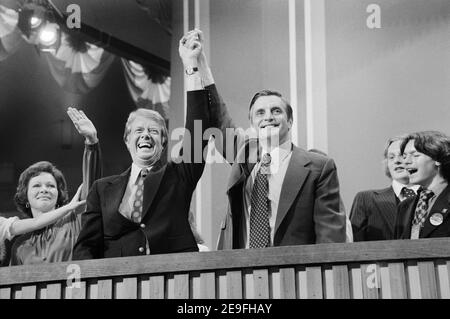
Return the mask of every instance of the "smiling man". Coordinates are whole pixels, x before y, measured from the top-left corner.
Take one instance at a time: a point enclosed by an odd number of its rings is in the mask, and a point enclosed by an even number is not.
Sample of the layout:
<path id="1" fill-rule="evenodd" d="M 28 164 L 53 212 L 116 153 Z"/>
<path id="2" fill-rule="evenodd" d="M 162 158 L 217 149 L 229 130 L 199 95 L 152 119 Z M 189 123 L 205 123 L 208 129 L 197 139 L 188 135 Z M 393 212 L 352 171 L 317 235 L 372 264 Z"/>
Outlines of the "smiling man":
<path id="1" fill-rule="evenodd" d="M 416 195 L 418 185 L 410 185 L 409 175 L 405 167 L 403 155 L 400 150 L 400 146 L 405 136 L 398 136 L 388 139 L 384 152 L 384 156 L 383 163 L 386 176 L 391 179 L 391 185 L 386 188 L 374 190 L 368 190 L 357 193 L 354 199 L 350 215 L 353 231 L 354 241 L 390 240 L 394 238 L 395 223 L 398 204 L 407 198 Z"/>
<path id="2" fill-rule="evenodd" d="M 406 200 L 399 205 L 395 231 L 396 238 L 403 239 L 413 239 L 439 237 L 450 237 L 450 188 L 448 184 L 450 177 L 450 138 L 441 132 L 433 131 L 423 131 L 408 135 L 401 144 L 401 152 L 404 153 L 406 170 L 408 171 L 410 182 L 421 186 L 418 196 Z"/>
<path id="3" fill-rule="evenodd" d="M 87 209 L 82 218 L 82 229 L 74 249 L 73 260 L 156 254 L 178 252 L 199 251 L 188 220 L 189 210 L 193 192 L 204 168 L 204 161 L 197 163 L 178 161 L 165 161 L 162 157 L 168 141 L 168 133 L 164 119 L 158 112 L 146 109 L 138 109 L 130 113 L 125 126 L 124 141 L 132 159 L 131 167 L 121 174 L 99 180 L 92 186 L 87 199 Z M 208 92 L 203 89 L 199 73 L 194 71 L 197 67 L 197 56 L 200 51 L 200 44 L 194 42 L 187 46 L 180 45 L 180 53 L 186 72 L 187 101 L 186 128 L 189 132 L 194 132 L 194 121 L 201 121 L 203 131 L 209 127 L 208 109 L 209 101 Z M 193 154 L 194 141 L 186 141 L 186 148 L 190 146 Z M 204 148 L 207 144 L 207 140 L 202 140 Z"/>
<path id="4" fill-rule="evenodd" d="M 254 95 L 249 104 L 249 119 L 251 127 L 256 133 L 254 138 L 243 136 L 242 131 L 236 130 L 231 142 L 226 129 L 236 128 L 215 86 L 211 71 L 207 63 L 205 55 L 202 50 L 198 59 L 199 71 L 211 97 L 210 113 L 212 125 L 222 130 L 222 141 L 215 141 L 224 146 L 228 146 L 227 141 L 233 143 L 233 147 L 221 147 L 222 153 L 232 166 L 227 191 L 229 206 L 222 225 L 217 248 L 222 249 L 251 248 L 322 243 L 346 242 L 346 225 L 344 213 L 340 211 L 339 198 L 339 185 L 335 163 L 331 158 L 319 154 L 308 152 L 294 145 L 291 138 L 293 114 L 290 104 L 280 93 L 272 90 L 262 90 Z M 203 36 L 200 30 L 194 30 L 185 35 L 186 43 L 193 41 L 203 41 Z M 233 150 L 233 155 L 226 154 L 228 150 Z"/>

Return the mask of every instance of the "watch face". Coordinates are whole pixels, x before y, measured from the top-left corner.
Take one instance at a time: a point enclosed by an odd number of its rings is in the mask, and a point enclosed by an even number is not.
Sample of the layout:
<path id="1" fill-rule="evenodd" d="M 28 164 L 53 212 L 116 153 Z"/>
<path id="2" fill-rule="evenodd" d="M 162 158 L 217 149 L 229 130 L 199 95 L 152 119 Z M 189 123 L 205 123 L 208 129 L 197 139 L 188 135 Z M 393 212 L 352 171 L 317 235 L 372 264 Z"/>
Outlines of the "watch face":
<path id="1" fill-rule="evenodd" d="M 187 75 L 191 75 L 195 73 L 198 69 L 197 67 L 187 67 L 185 72 L 186 72 Z"/>

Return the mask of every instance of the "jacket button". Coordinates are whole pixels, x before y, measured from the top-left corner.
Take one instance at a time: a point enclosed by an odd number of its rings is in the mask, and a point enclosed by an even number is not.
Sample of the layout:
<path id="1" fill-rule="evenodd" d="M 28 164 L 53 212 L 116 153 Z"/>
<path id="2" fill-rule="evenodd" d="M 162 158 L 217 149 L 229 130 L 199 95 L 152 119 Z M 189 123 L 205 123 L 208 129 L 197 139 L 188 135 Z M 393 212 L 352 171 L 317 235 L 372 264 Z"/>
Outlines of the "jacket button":
<path id="1" fill-rule="evenodd" d="M 45 261 L 47 259 L 44 255 L 44 257 L 42 257 L 42 260 Z"/>
<path id="2" fill-rule="evenodd" d="M 141 229 L 142 228 L 145 228 L 145 224 L 141 223 L 143 224 L 140 224 Z"/>
<path id="3" fill-rule="evenodd" d="M 141 252 L 144 252 L 144 248 L 143 247 L 139 247 L 138 251 L 139 249 L 139 252 L 143 253 Z"/>

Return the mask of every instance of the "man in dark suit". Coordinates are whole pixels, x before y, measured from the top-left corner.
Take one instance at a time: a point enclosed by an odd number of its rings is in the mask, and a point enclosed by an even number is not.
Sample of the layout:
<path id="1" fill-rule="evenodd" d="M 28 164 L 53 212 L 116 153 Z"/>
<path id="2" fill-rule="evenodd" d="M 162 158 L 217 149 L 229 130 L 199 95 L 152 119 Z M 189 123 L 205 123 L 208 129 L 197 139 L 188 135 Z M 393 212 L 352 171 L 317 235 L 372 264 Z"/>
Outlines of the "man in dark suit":
<path id="1" fill-rule="evenodd" d="M 133 161 L 131 167 L 121 174 L 101 179 L 94 183 L 87 198 L 87 209 L 82 218 L 82 229 L 74 248 L 73 259 L 87 259 L 194 251 L 199 251 L 188 220 L 191 197 L 204 168 L 203 156 L 199 162 L 195 163 L 192 156 L 184 156 L 182 161 L 171 161 L 163 165 L 161 155 L 167 145 L 168 135 L 164 120 L 159 113 L 146 109 L 138 109 L 130 113 L 125 129 L 124 140 Z M 201 79 L 197 71 L 197 57 L 201 44 L 193 42 L 189 47 L 180 46 L 180 55 L 186 70 L 187 102 L 187 111 L 186 128 L 194 137 L 194 120 L 202 121 L 202 131 L 209 127 L 208 110 L 208 91 L 202 90 Z M 183 141 L 190 142 L 190 155 L 194 155 L 196 141 Z M 208 141 L 202 141 L 202 151 Z"/>
<path id="2" fill-rule="evenodd" d="M 409 179 L 409 175 L 405 168 L 403 156 L 400 151 L 400 146 L 405 136 L 396 136 L 388 140 L 384 152 L 384 158 L 383 162 L 386 176 L 391 179 L 391 185 L 385 189 L 363 191 L 356 194 L 352 207 L 350 215 L 353 231 L 354 241 L 391 240 L 394 235 L 395 221 L 397 213 L 397 205 L 408 197 L 415 196 L 418 186 L 410 185 Z"/>
<path id="3" fill-rule="evenodd" d="M 340 211 L 339 200 L 339 184 L 335 164 L 331 158 L 306 151 L 293 145 L 291 141 L 291 132 L 293 119 L 291 106 L 278 92 L 267 90 L 259 91 L 252 99 L 249 110 L 250 123 L 255 134 L 252 139 L 252 131 L 247 135 L 235 130 L 234 135 L 231 139 L 232 147 L 227 147 L 230 141 L 226 129 L 236 128 L 229 115 L 226 107 L 219 95 L 203 51 L 199 57 L 199 68 L 204 82 L 211 95 L 211 118 L 213 125 L 221 129 L 222 133 L 222 152 L 224 156 L 232 165 L 227 190 L 229 205 L 218 241 L 218 249 L 251 248 L 259 248 L 271 246 L 295 245 L 338 242 L 346 242 L 345 215 Z M 189 39 L 203 40 L 201 31 L 195 30 L 185 35 Z M 226 153 L 231 150 L 233 154 Z"/>
<path id="4" fill-rule="evenodd" d="M 399 205 L 395 231 L 395 238 L 400 239 L 412 239 L 442 237 L 450 237 L 450 188 L 448 184 L 450 177 L 450 138 L 441 132 L 433 131 L 423 131 L 408 135 L 403 142 L 400 149 L 405 156 L 405 165 L 410 177 L 410 182 L 420 185 L 420 188 L 418 196 L 406 200 Z"/>

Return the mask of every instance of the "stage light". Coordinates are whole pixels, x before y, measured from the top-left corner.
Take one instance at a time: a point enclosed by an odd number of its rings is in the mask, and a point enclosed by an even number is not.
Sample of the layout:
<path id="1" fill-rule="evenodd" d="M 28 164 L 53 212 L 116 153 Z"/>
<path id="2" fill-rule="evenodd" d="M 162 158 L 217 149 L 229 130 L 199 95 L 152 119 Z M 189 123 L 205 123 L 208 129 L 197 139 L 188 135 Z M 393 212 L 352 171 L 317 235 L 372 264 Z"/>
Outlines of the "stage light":
<path id="1" fill-rule="evenodd" d="M 33 34 L 35 32 L 41 27 L 44 21 L 48 20 L 49 14 L 47 9 L 39 5 L 32 3 L 26 3 L 19 11 L 18 27 L 27 38 L 30 38 Z"/>
<path id="2" fill-rule="evenodd" d="M 43 20 L 42 18 L 34 16 L 32 16 L 30 20 L 30 25 L 32 29 L 36 29 L 37 28 L 42 24 Z"/>
<path id="3" fill-rule="evenodd" d="M 47 22 L 39 31 L 38 38 L 39 44 L 39 48 L 43 51 L 55 51 L 59 48 L 61 37 L 60 31 L 60 27 L 55 23 L 49 23 Z"/>

